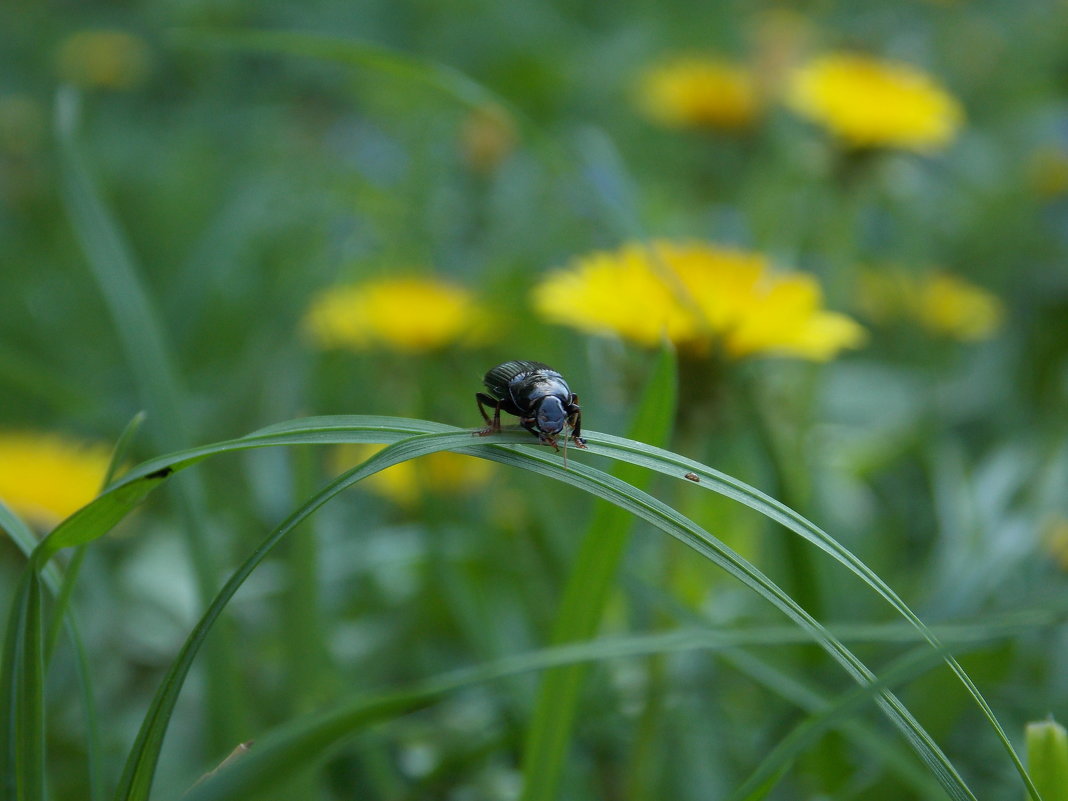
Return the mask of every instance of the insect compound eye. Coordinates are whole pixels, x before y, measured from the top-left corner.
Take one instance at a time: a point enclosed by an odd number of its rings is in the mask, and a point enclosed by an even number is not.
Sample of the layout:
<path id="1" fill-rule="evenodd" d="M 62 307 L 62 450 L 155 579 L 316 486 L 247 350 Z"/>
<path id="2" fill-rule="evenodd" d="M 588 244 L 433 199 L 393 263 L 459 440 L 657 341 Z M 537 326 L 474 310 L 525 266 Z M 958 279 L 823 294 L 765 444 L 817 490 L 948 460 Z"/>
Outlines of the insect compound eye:
<path id="1" fill-rule="evenodd" d="M 562 402 L 556 396 L 548 396 L 542 400 L 537 410 L 537 424 L 540 431 L 547 434 L 555 434 L 561 431 L 567 417 Z"/>

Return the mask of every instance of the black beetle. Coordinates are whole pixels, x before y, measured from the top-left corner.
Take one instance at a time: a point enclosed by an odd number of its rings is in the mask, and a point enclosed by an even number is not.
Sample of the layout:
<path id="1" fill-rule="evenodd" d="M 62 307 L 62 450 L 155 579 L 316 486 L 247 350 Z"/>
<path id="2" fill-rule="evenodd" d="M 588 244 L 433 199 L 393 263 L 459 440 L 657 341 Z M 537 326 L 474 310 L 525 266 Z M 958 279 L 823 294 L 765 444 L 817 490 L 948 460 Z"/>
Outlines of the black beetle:
<path id="1" fill-rule="evenodd" d="M 493 368 L 486 373 L 483 382 L 491 394 L 475 393 L 478 407 L 488 427 L 475 433 L 485 435 L 501 431 L 500 416 L 502 410 L 519 417 L 521 426 L 537 436 L 542 443 L 551 445 L 558 450 L 557 437 L 566 424 L 571 427 L 571 437 L 579 448 L 586 448 L 585 442 L 581 437 L 581 409 L 578 403 L 578 396 L 572 392 L 560 373 L 543 363 L 532 361 L 509 361 Z M 492 420 L 487 413 L 486 406 L 495 410 Z"/>

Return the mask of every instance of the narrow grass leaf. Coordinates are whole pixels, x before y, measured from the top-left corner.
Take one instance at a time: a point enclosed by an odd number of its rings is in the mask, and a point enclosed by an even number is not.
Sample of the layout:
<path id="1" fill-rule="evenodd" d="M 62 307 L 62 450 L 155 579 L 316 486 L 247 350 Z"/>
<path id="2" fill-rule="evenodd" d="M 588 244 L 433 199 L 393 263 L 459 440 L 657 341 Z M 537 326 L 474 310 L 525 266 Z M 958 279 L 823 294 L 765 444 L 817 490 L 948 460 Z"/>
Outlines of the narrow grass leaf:
<path id="1" fill-rule="evenodd" d="M 27 566 L 15 595 L 8 623 L 0 672 L 0 776 L 5 798 L 15 801 L 41 801 L 44 797 L 45 742 L 43 632 L 41 585 L 37 572 Z"/>

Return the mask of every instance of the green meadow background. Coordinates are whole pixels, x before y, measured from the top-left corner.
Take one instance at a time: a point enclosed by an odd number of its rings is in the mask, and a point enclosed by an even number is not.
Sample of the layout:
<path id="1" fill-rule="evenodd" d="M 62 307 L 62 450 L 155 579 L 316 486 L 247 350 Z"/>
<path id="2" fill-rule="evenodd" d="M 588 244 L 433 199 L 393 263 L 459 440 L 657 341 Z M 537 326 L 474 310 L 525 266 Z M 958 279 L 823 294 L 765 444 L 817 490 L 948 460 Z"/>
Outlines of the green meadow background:
<path id="1" fill-rule="evenodd" d="M 559 369 L 583 401 L 583 427 L 664 447 L 760 489 L 812 521 L 873 570 L 955 655 L 1022 759 L 1026 723 L 1068 714 L 1068 4 L 1061 2 L 502 2 L 10 2 L 0 29 L 0 427 L 114 445 L 140 410 L 146 419 L 121 446 L 121 467 L 309 415 L 408 417 L 468 429 L 482 425 L 473 397 L 487 368 L 511 359 L 539 359 Z M 890 686 L 979 799 L 1024 799 L 1027 789 L 988 716 L 915 628 L 850 571 L 736 498 L 568 448 L 567 460 L 617 472 L 730 545 L 858 655 L 885 684 L 866 692 L 772 604 L 691 548 L 593 498 L 561 471 L 548 476 L 496 463 L 469 482 L 450 481 L 458 467 L 404 474 L 402 495 L 359 485 L 338 495 L 268 555 L 224 608 L 169 715 L 151 793 L 122 784 L 123 767 L 158 687 L 215 592 L 268 534 L 330 479 L 368 454 L 339 451 L 337 440 L 216 455 L 172 478 L 105 536 L 56 556 L 55 570 L 75 576 L 65 608 L 46 592 L 44 611 L 68 608 L 84 647 L 61 633 L 36 686 L 42 694 L 44 786 L 15 799 L 178 798 L 235 750 L 363 698 L 380 705 L 334 738 L 285 757 L 258 799 L 956 799 L 876 706 L 876 692 Z M 578 256 L 650 238 L 700 240 L 762 252 L 780 267 L 814 274 L 829 306 L 866 327 L 867 342 L 824 363 L 652 350 L 545 322 L 530 303 L 535 283 Z M 661 129 L 637 110 L 633 85 L 644 66 L 676 53 L 708 52 L 746 63 L 780 45 L 791 55 L 849 49 L 914 64 L 961 102 L 966 118 L 954 141 L 936 152 L 852 151 L 773 100 L 752 127 L 736 133 Z M 497 321 L 488 340 L 422 350 L 321 348 L 305 333 L 304 312 L 324 288 L 402 274 L 439 277 L 470 290 Z M 882 319 L 862 290 L 873 271 L 921 272 L 942 268 L 993 294 L 1002 306 L 1001 322 L 982 340 L 961 340 L 907 318 Z M 12 655 L 26 546 L 6 516 L 0 547 L 0 601 Z M 584 671 L 550 672 L 529 655 L 568 640 L 589 641 Z M 71 37 L 104 29 L 129 35 L 101 55 L 71 55 Z M 18 744 L 1 765 L 24 765 L 36 737 L 3 723 Z M 0 708 L 20 718 L 17 681 Z M 509 658 L 530 669 L 489 678 Z"/>

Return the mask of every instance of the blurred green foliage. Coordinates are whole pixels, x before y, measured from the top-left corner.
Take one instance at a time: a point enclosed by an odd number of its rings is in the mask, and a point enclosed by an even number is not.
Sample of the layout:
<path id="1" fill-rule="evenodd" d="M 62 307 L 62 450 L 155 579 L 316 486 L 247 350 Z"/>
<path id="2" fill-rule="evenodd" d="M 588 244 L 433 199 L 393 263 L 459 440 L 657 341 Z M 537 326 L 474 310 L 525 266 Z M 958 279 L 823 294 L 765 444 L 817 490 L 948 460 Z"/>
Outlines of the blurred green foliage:
<path id="1" fill-rule="evenodd" d="M 150 400 L 72 226 L 54 117 L 58 91 L 74 83 L 80 100 L 75 138 L 85 166 L 122 231 L 177 372 L 188 444 L 225 439 L 298 415 L 349 413 L 413 416 L 471 428 L 481 423 L 472 397 L 488 367 L 511 358 L 536 358 L 560 368 L 582 400 L 586 427 L 623 433 L 656 357 L 613 338 L 590 337 L 541 322 L 529 303 L 534 283 L 575 256 L 645 237 L 696 239 L 748 248 L 819 277 L 830 308 L 855 315 L 869 330 L 867 346 L 821 365 L 771 358 L 739 363 L 682 353 L 675 449 L 762 488 L 812 518 L 875 569 L 928 622 L 990 626 L 1039 609 L 1053 616 L 961 656 L 1010 735 L 1051 711 L 1068 718 L 1068 642 L 1062 620 L 1068 600 L 1068 4 L 1051 0 L 754 3 L 272 2 L 37 3 L 13 0 L 0 37 L 0 425 L 111 442 Z M 534 475 L 499 469 L 471 496 L 427 491 L 412 505 L 356 490 L 329 506 L 254 575 L 228 612 L 235 663 L 211 661 L 185 689 L 169 731 L 156 791 L 176 797 L 238 745 L 293 717 L 326 708 L 345 690 L 394 686 L 545 645 L 591 505 L 581 493 Z M 726 798 L 804 714 L 841 690 L 841 673 L 822 653 L 784 638 L 773 647 L 607 659 L 590 671 L 559 798 Z M 633 85 L 645 66 L 675 52 L 708 52 L 752 65 L 844 48 L 907 62 L 925 71 L 962 102 L 967 117 L 954 143 L 933 154 L 850 150 L 773 100 L 753 127 L 730 133 L 661 129 L 639 114 Z M 87 552 L 72 604 L 83 626 L 102 725 L 100 784 L 112 788 L 152 692 L 202 608 L 180 492 L 158 497 Z M 523 743 L 539 682 L 526 676 L 455 692 L 440 704 L 367 730 L 299 787 L 306 798 L 516 798 L 523 783 Z M 324 288 L 403 273 L 444 278 L 473 292 L 501 321 L 493 342 L 421 352 L 317 350 L 301 324 L 310 301 Z M 656 632 L 691 624 L 739 630 L 782 623 L 774 611 L 690 552 L 638 526 L 603 631 Z M 259 451 L 198 466 L 209 577 L 220 580 L 337 466 L 320 450 Z M 749 511 L 721 497 L 653 485 L 667 500 L 754 561 L 829 626 L 893 621 L 875 595 Z M 864 736 L 844 727 L 820 740 L 783 777 L 770 798 L 938 798 L 881 719 L 863 708 Z M 858 294 L 866 270 L 954 273 L 1000 298 L 1004 318 L 989 339 L 963 343 L 907 320 L 879 320 Z M 982 797 L 1020 797 L 1019 779 L 963 690 L 943 668 L 911 681 L 900 694 Z M 86 737 L 68 645 L 60 645 L 48 679 L 49 795 L 86 798 Z M 214 727 L 208 702 L 212 671 L 234 671 L 232 733 Z M 253 31 L 313 34 L 350 43 L 354 64 L 320 56 L 308 41 L 251 37 Z M 5 609 L 25 560 L 8 540 L 0 541 L 0 597 Z M 130 458 L 149 458 L 174 434 L 151 412 Z M 876 668 L 904 652 L 889 636 L 851 645 Z M 483 90 L 500 108 L 465 102 Z"/>

